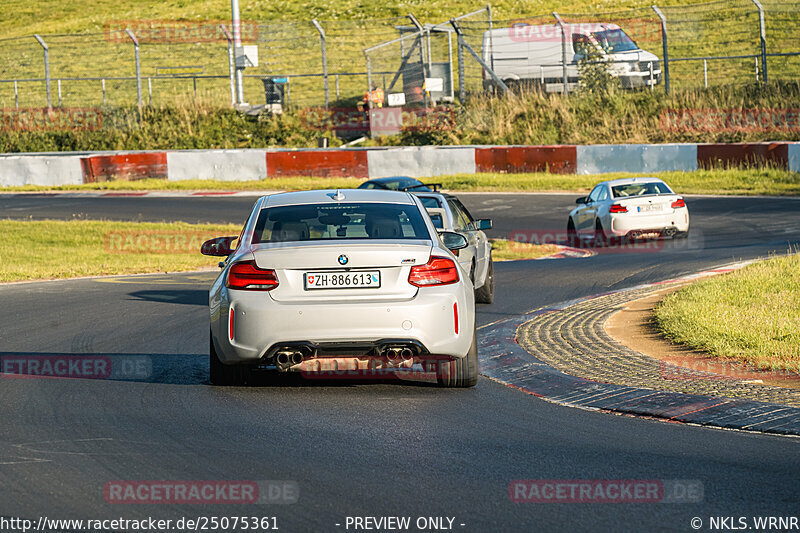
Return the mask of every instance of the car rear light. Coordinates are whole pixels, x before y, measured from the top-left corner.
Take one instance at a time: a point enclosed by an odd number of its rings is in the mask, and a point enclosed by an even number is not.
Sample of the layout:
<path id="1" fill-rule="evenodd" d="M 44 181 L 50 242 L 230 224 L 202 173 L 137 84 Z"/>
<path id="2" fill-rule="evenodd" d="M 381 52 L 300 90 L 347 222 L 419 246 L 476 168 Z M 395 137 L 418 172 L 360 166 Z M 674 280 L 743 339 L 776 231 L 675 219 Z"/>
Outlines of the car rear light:
<path id="1" fill-rule="evenodd" d="M 235 312 L 233 306 L 231 306 L 229 310 L 229 328 L 228 332 L 230 341 L 233 342 L 234 336 L 234 322 Z"/>
<path id="2" fill-rule="evenodd" d="M 459 279 L 458 274 L 457 267 L 454 261 L 446 257 L 432 256 L 426 264 L 412 267 L 408 279 L 409 283 L 417 287 L 441 285 L 456 283 Z"/>
<path id="3" fill-rule="evenodd" d="M 271 290 L 278 286 L 278 280 L 274 270 L 265 269 L 261 269 L 256 265 L 254 261 L 246 261 L 233 264 L 229 269 L 226 282 L 226 286 L 231 289 L 248 290 Z"/>
<path id="4" fill-rule="evenodd" d="M 686 207 L 685 202 L 682 198 L 677 199 L 679 200 L 674 201 L 671 205 L 673 209 Z"/>
<path id="5" fill-rule="evenodd" d="M 609 209 L 609 213 L 626 213 L 628 212 L 627 207 L 617 204 L 612 204 Z"/>
<path id="6" fill-rule="evenodd" d="M 457 336 L 459 332 L 459 324 L 458 309 L 457 302 L 455 302 L 453 307 L 454 315 L 454 332 Z"/>

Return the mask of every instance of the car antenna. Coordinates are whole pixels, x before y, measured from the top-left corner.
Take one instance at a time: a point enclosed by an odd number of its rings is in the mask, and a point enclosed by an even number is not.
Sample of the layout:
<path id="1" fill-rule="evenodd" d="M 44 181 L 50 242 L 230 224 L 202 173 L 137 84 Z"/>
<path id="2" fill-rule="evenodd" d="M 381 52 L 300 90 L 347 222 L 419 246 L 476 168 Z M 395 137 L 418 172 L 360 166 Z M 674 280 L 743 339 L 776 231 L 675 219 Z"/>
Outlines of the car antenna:
<path id="1" fill-rule="evenodd" d="M 345 195 L 340 191 L 342 190 L 337 189 L 335 194 L 331 198 L 337 201 L 341 201 L 345 199 Z"/>

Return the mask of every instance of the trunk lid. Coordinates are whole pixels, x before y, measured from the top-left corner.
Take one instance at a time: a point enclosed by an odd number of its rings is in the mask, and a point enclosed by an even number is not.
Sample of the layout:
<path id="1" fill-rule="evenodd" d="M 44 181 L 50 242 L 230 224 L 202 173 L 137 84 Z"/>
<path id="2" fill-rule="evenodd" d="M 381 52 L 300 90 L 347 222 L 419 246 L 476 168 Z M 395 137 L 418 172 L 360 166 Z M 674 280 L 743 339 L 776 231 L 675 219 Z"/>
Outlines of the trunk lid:
<path id="1" fill-rule="evenodd" d="M 274 300 L 281 302 L 337 301 L 406 300 L 414 297 L 418 289 L 407 282 L 411 266 L 427 263 L 433 246 L 429 241 L 398 240 L 377 242 L 373 241 L 349 241 L 343 240 L 333 243 L 306 242 L 278 243 L 254 246 L 253 251 L 256 263 L 260 268 L 276 270 L 280 285 L 269 293 Z M 305 274 L 335 276 L 341 281 L 344 276 L 358 274 L 360 281 L 374 275 L 379 276 L 380 286 L 375 288 L 374 283 L 352 288 L 344 288 L 328 283 L 325 287 L 309 289 Z M 365 281 L 373 281 L 374 276 Z"/>
<path id="2" fill-rule="evenodd" d="M 663 194 L 659 195 L 650 195 L 646 196 L 622 199 L 617 199 L 614 203 L 624 206 L 628 209 L 628 214 L 637 215 L 647 215 L 672 213 L 674 210 L 670 205 L 680 197 L 676 194 Z"/>

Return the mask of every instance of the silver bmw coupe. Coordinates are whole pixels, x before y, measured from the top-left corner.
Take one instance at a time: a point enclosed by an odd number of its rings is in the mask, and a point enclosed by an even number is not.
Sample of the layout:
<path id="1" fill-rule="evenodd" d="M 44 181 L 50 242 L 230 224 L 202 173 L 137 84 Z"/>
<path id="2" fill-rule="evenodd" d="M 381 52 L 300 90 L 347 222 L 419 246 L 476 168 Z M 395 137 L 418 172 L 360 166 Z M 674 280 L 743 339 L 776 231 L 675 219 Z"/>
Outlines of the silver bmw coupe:
<path id="1" fill-rule="evenodd" d="M 202 254 L 227 257 L 210 291 L 210 381 L 221 386 L 249 381 L 255 370 L 313 373 L 349 370 L 401 370 L 424 367 L 433 372 L 440 386 L 469 387 L 477 384 L 478 368 L 473 285 L 453 254 L 468 245 L 462 234 L 437 231 L 417 196 L 404 192 L 369 190 L 315 190 L 268 195 L 258 199 L 239 237 L 213 238 L 202 245 Z"/>

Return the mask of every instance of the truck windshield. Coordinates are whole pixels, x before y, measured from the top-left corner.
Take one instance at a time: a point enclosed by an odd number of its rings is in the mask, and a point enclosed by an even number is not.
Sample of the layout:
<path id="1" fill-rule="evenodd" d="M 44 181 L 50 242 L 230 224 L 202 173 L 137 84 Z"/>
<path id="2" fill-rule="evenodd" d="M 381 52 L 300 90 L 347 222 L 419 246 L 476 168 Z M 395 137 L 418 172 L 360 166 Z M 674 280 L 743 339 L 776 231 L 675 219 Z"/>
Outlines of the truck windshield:
<path id="1" fill-rule="evenodd" d="M 614 53 L 639 50 L 637 44 L 626 34 L 620 29 L 613 29 L 591 33 L 601 46 L 605 49 L 607 53 Z"/>

